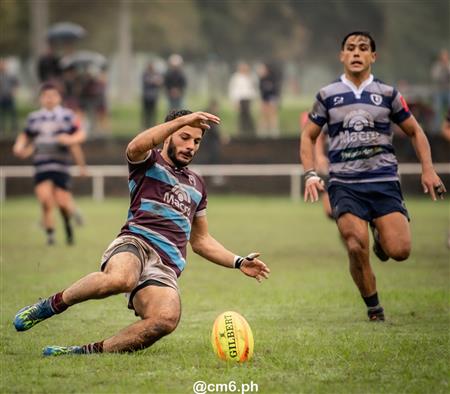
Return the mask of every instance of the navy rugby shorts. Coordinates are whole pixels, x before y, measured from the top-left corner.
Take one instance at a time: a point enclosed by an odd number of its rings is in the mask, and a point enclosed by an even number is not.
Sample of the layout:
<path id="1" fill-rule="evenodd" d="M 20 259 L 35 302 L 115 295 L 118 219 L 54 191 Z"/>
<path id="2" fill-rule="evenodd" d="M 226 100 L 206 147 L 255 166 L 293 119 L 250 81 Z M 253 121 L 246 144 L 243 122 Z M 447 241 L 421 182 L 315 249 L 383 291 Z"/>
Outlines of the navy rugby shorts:
<path id="1" fill-rule="evenodd" d="M 49 172 L 36 173 L 34 178 L 35 182 L 35 186 L 42 182 L 48 180 L 52 181 L 53 184 L 57 187 L 64 190 L 69 191 L 71 190 L 71 178 L 70 174 L 61 172 L 51 171 L 47 171 Z"/>
<path id="2" fill-rule="evenodd" d="M 379 217 L 395 212 L 401 212 L 409 221 L 409 216 L 405 204 L 401 190 L 399 181 L 390 181 L 388 182 L 378 182 L 366 183 L 348 184 L 333 182 L 328 185 L 328 190 L 333 216 L 336 220 L 345 213 L 350 213 L 368 222 Z"/>

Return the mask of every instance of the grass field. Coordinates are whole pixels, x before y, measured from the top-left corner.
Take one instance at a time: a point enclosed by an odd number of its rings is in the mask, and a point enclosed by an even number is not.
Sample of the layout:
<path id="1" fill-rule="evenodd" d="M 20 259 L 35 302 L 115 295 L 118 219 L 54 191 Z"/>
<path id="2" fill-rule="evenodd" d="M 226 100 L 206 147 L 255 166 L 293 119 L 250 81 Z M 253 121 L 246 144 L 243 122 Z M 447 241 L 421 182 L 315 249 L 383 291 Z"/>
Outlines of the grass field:
<path id="1" fill-rule="evenodd" d="M 126 137 L 133 136 L 142 128 L 141 121 L 141 111 L 140 104 L 136 103 L 128 105 L 120 105 L 116 103 L 111 103 L 109 110 L 111 135 L 117 137 Z M 301 112 L 310 110 L 312 103 L 312 97 L 291 97 L 285 98 L 280 105 L 279 117 L 281 136 L 297 136 L 299 131 L 299 117 Z M 222 118 L 221 129 L 224 136 L 237 136 L 238 113 L 227 99 L 220 100 L 220 109 L 218 115 Z M 186 108 L 190 108 L 194 111 L 206 109 L 208 102 L 207 98 L 197 97 L 188 97 L 186 100 Z M 24 127 L 28 113 L 36 109 L 33 105 L 38 105 L 22 102 L 18 104 L 19 114 L 19 127 Z M 166 100 L 162 97 L 158 105 L 157 118 L 157 122 L 163 122 L 167 112 Z M 256 100 L 252 107 L 252 111 L 255 121 L 258 121 L 260 114 L 260 102 Z"/>
<path id="2" fill-rule="evenodd" d="M 208 215 L 211 233 L 239 255 L 258 249 L 272 271 L 271 278 L 261 285 L 233 270 L 227 270 L 204 261 L 190 252 L 188 265 L 180 280 L 183 306 L 182 320 L 176 331 L 147 350 L 133 354 L 125 354 L 42 358 L 40 349 L 49 344 L 66 345 L 82 344 L 106 338 L 136 319 L 126 308 L 126 301 L 122 295 L 78 305 L 24 333 L 16 333 L 11 323 L 15 312 L 23 306 L 63 288 L 81 276 L 97 269 L 101 253 L 117 233 L 126 215 L 127 203 L 126 199 L 109 199 L 102 204 L 83 199 L 79 201 L 88 223 L 77 231 L 77 246 L 65 247 L 59 230 L 58 245 L 52 248 L 44 246 L 44 238 L 38 225 L 38 205 L 33 199 L 8 200 L 2 207 L 1 308 L 1 393 L 191 393 L 195 381 L 235 385 L 209 387 L 218 392 L 238 392 L 244 384 L 257 383 L 259 393 L 448 393 L 449 386 L 449 252 L 446 246 L 449 212 L 448 202 L 408 199 L 407 203 L 412 217 L 413 252 L 408 262 L 401 263 L 373 261 L 381 300 L 388 316 L 385 324 L 366 322 L 365 309 L 348 272 L 345 253 L 338 239 L 335 225 L 324 218 L 320 207 L 291 202 L 286 198 L 230 197 L 210 196 Z M 244 315 L 252 327 L 255 339 L 255 356 L 247 365 L 230 365 L 215 358 L 208 339 L 215 316 L 226 310 L 235 310 Z"/>

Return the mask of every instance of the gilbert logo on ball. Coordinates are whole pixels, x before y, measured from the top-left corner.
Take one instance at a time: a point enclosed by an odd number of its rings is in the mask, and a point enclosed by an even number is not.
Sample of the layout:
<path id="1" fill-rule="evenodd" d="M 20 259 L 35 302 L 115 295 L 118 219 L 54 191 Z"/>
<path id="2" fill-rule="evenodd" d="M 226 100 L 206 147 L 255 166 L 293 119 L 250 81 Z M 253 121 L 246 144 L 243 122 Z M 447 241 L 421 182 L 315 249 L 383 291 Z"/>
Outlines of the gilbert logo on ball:
<path id="1" fill-rule="evenodd" d="M 211 336 L 211 340 L 214 351 L 219 358 L 227 361 L 244 362 L 249 360 L 253 357 L 254 343 L 253 335 L 249 325 L 242 315 L 232 311 L 228 311 L 219 315 L 216 319 L 214 323 Z"/>

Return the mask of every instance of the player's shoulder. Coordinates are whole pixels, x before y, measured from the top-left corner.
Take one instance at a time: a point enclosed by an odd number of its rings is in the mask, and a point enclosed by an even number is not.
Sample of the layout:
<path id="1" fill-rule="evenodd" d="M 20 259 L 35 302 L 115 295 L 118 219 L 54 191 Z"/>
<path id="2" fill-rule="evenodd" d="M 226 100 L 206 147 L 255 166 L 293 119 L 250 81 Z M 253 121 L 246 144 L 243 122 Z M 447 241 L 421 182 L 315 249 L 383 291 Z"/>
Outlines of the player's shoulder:
<path id="1" fill-rule="evenodd" d="M 346 90 L 346 86 L 345 85 L 339 77 L 331 82 L 319 89 L 318 95 L 324 100 L 329 97 L 339 94 Z"/>
<path id="2" fill-rule="evenodd" d="M 42 109 L 38 109 L 38 110 L 33 111 L 28 114 L 28 120 L 29 122 L 33 122 L 39 119 L 44 116 L 44 112 Z"/>
<path id="3" fill-rule="evenodd" d="M 371 85 L 377 90 L 377 92 L 385 96 L 391 97 L 396 91 L 395 87 L 386 83 L 378 78 L 374 78 Z"/>

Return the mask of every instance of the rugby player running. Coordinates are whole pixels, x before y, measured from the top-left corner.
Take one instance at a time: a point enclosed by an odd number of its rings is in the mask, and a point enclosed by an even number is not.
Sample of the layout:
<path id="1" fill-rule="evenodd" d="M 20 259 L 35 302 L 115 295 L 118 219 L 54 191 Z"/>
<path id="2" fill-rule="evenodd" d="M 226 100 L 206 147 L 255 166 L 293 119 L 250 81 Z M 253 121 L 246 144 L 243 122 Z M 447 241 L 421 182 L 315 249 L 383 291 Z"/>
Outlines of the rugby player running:
<path id="1" fill-rule="evenodd" d="M 322 179 L 317 175 L 314 166 L 314 144 L 323 126 L 327 125 L 329 141 L 329 181 L 328 188 L 333 214 L 348 253 L 351 275 L 367 307 L 369 321 L 385 321 L 385 315 L 378 296 L 375 276 L 370 264 L 368 223 L 372 229 L 374 241 L 373 250 L 380 260 L 385 261 L 391 258 L 397 261 L 407 260 L 411 249 L 411 239 L 408 213 L 405 206 L 399 182 L 396 157 L 392 145 L 393 133 L 391 122 L 396 123 L 405 134 L 410 138 L 422 167 L 421 182 L 425 193 L 429 193 L 432 199 L 443 198 L 446 189 L 433 167 L 429 143 L 421 127 L 411 113 L 402 95 L 394 88 L 373 77 L 371 67 L 376 59 L 376 44 L 370 33 L 357 31 L 346 35 L 341 44 L 340 59 L 344 67 L 344 74 L 336 81 L 322 88 L 318 94 L 301 137 L 300 157 L 305 171 L 305 201 L 315 202 L 324 188 Z"/>

